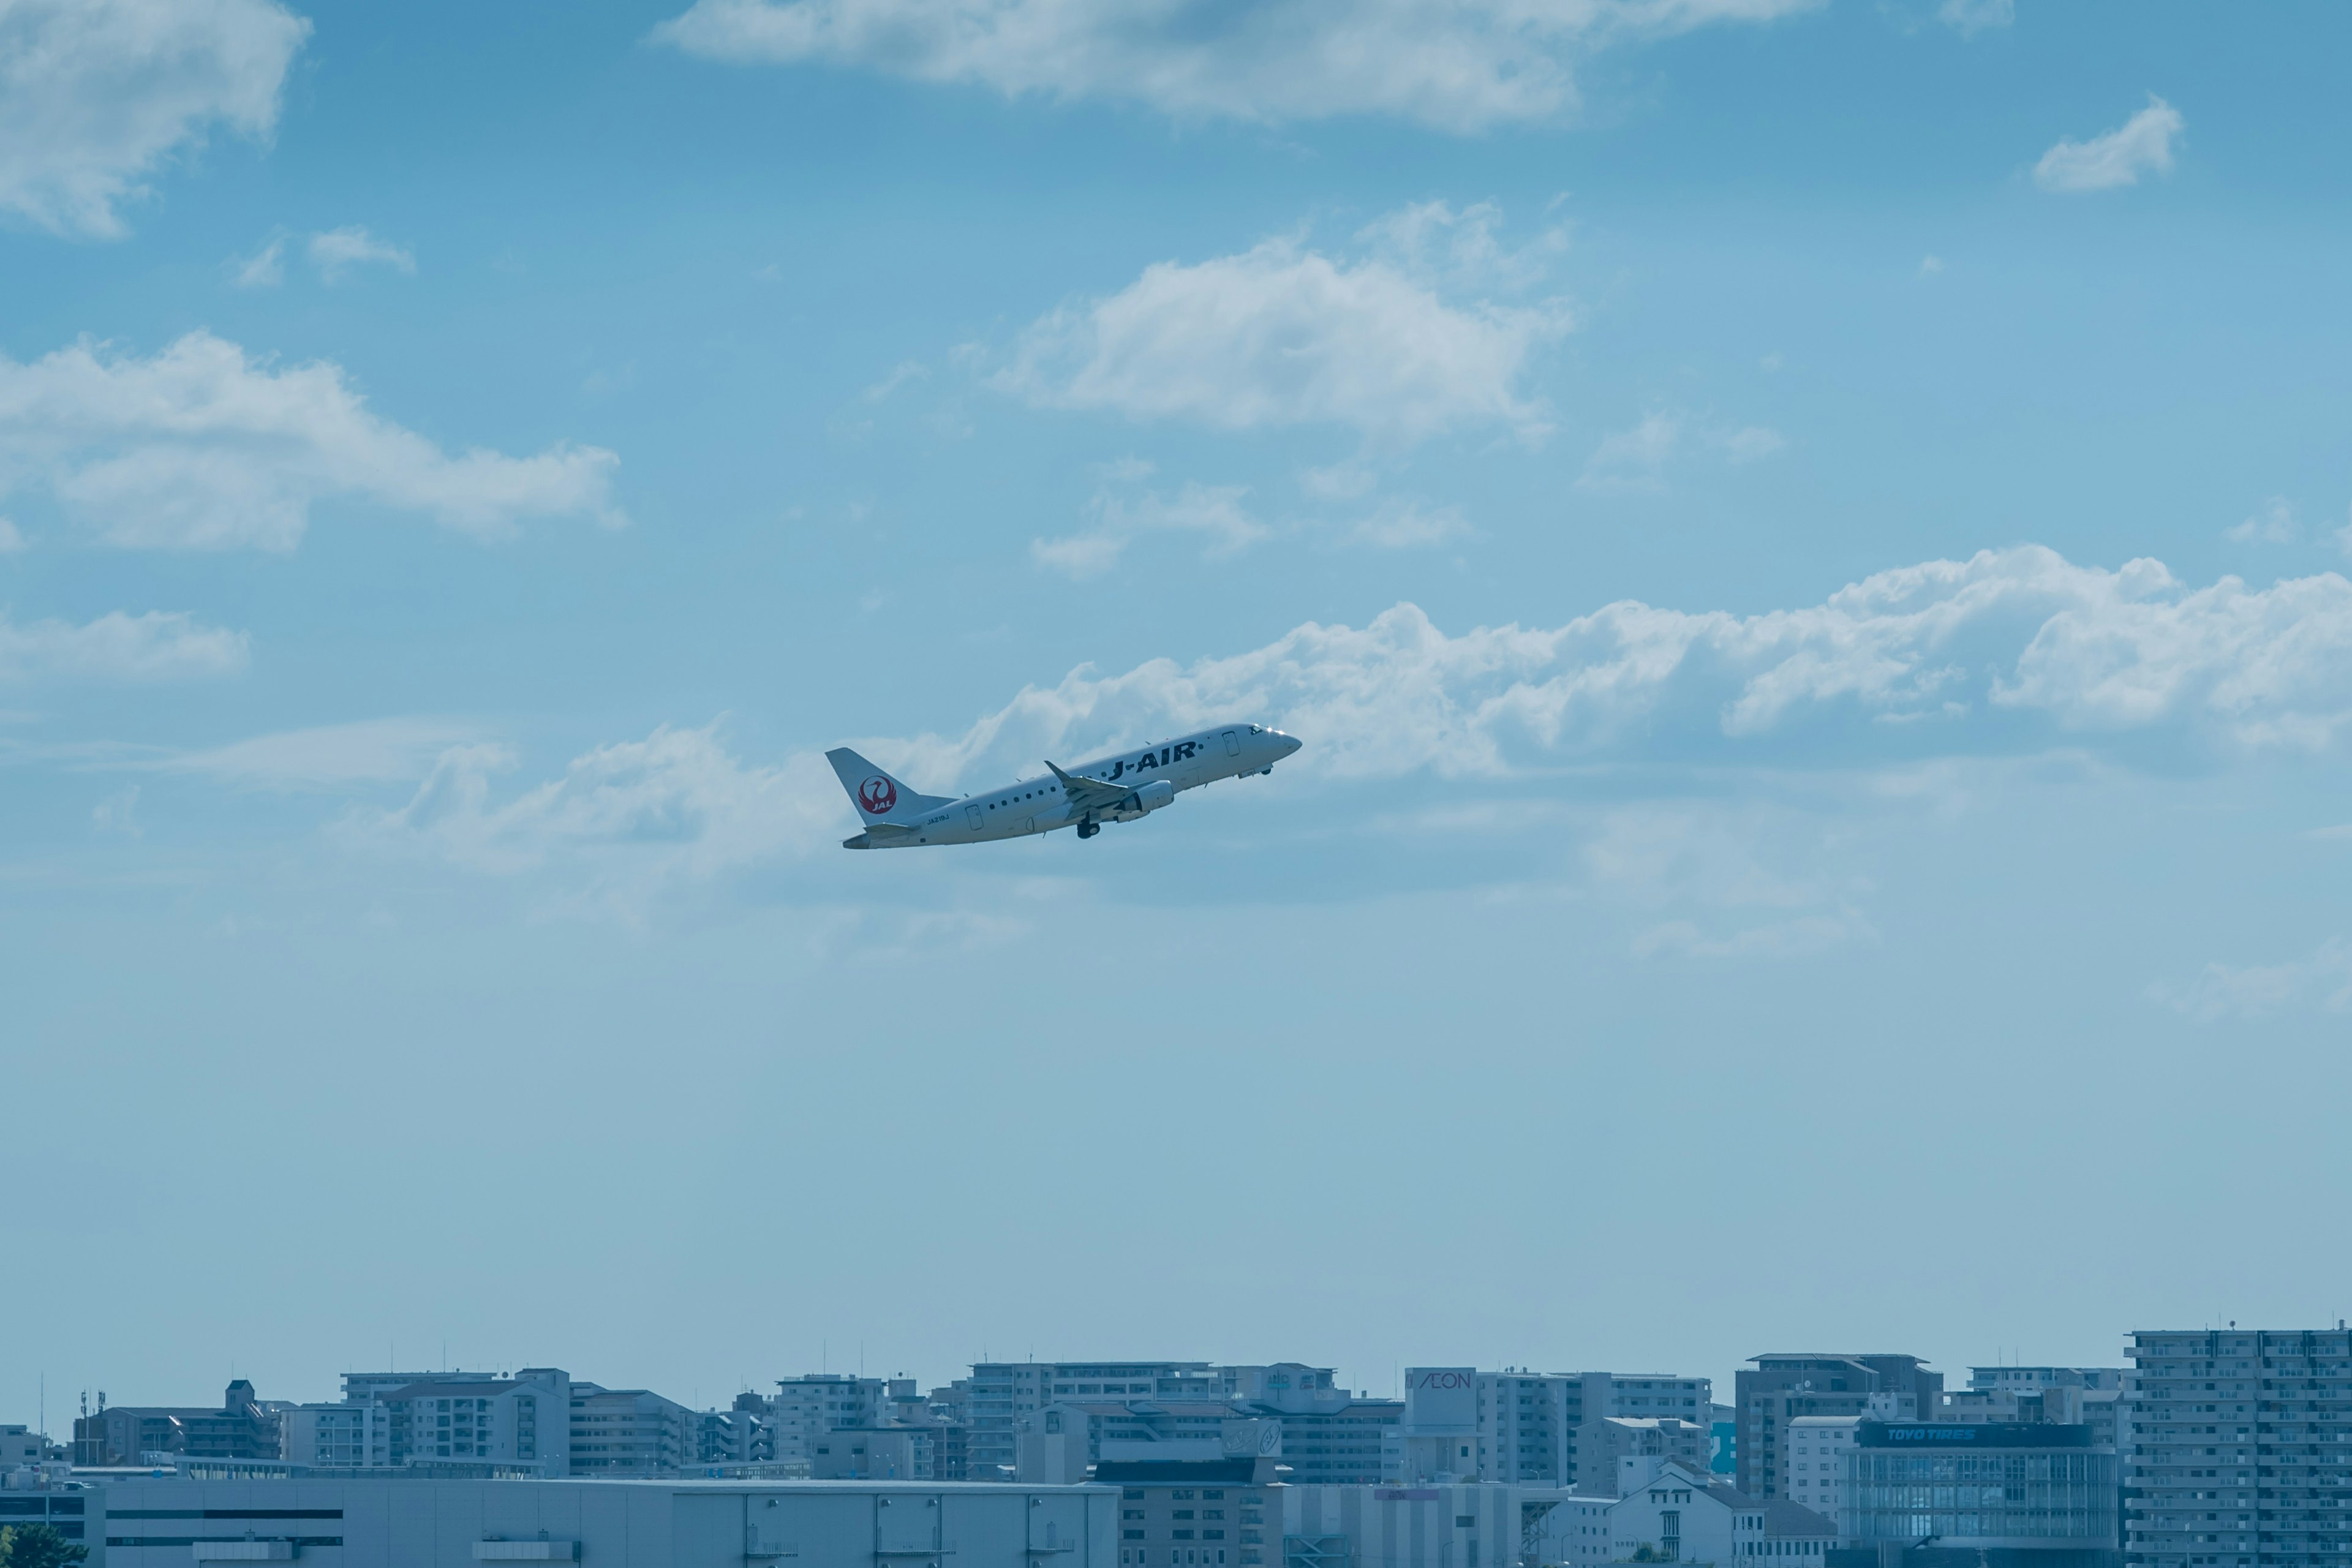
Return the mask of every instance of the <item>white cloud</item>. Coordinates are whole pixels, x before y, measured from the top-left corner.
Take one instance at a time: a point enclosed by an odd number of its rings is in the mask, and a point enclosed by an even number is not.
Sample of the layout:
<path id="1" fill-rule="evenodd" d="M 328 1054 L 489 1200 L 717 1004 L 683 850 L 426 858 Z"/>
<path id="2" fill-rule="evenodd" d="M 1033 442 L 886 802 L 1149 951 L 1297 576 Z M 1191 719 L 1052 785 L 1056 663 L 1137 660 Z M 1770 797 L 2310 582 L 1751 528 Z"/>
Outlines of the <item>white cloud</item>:
<path id="1" fill-rule="evenodd" d="M 1631 428 L 1604 436 L 1589 458 L 1577 482 L 1581 489 L 1654 490 L 1662 487 L 1667 469 L 1689 442 L 1715 451 L 1733 466 L 1742 466 L 1773 456 L 1785 448 L 1787 442 L 1779 431 L 1763 426 L 1703 427 L 1693 431 L 1682 416 L 1657 409 Z"/>
<path id="2" fill-rule="evenodd" d="M 1669 610 L 1622 600 L 1549 629 L 1510 626 L 1445 635 L 1415 605 L 1402 603 L 1360 628 L 1307 623 L 1258 650 L 1185 666 L 1160 659 L 1109 678 L 1081 668 L 1055 688 L 1027 689 L 961 736 L 892 742 L 941 784 L 973 769 L 991 777 L 1024 763 L 1246 715 L 1267 717 L 1309 742 L 1293 766 L 1336 775 L 1494 774 L 1595 760 L 1787 763 L 1813 766 L 2066 745 L 2145 759 L 2155 743 L 2194 756 L 2325 748 L 2352 718 L 2352 583 L 2331 572 L 2254 590 L 2234 577 L 2190 589 L 2150 559 L 2111 569 L 2072 564 L 2046 548 L 2025 546 L 1882 572 L 1807 607 L 1747 616 Z"/>
<path id="3" fill-rule="evenodd" d="M 319 269 L 322 279 L 330 283 L 339 282 L 351 268 L 370 263 L 388 265 L 404 273 L 414 274 L 416 269 L 413 253 L 404 247 L 377 238 L 362 226 L 349 226 L 311 235 L 306 247 L 310 260 Z"/>
<path id="4" fill-rule="evenodd" d="M 149 612 L 136 616 L 116 610 L 80 626 L 53 618 L 17 624 L 0 611 L 0 678 L 21 679 L 41 677 L 115 681 L 151 681 L 220 676 L 243 670 L 249 656 L 247 633 L 204 626 L 184 612 Z"/>
<path id="5" fill-rule="evenodd" d="M 1937 11 L 1938 19 L 1960 32 L 1964 37 L 1992 28 L 2009 26 L 2014 21 L 2014 0 L 1943 0 Z"/>
<path id="6" fill-rule="evenodd" d="M 2224 538 L 2234 542 L 2294 543 L 2300 538 L 2301 530 L 2292 503 L 2283 497 L 2272 497 L 2261 511 L 2224 531 Z"/>
<path id="7" fill-rule="evenodd" d="M 125 232 L 119 207 L 147 192 L 142 182 L 179 149 L 195 146 L 215 124 L 254 138 L 267 135 L 276 123 L 282 79 L 311 26 L 270 0 L 10 0 L 0 7 L 0 206 L 56 233 L 107 237 Z"/>
<path id="8" fill-rule="evenodd" d="M 1458 507 L 1428 507 L 1411 501 L 1399 500 L 1384 503 L 1352 526 L 1347 536 L 1353 542 L 1388 550 L 1432 546 L 1469 534 L 1471 527 Z"/>
<path id="9" fill-rule="evenodd" d="M 2097 191 L 2136 184 L 2144 173 L 2169 174 L 2174 164 L 2173 141 L 2186 129 L 2182 115 L 2152 93 L 2148 106 L 2116 130 L 2081 143 L 2062 140 L 2044 153 L 2034 169 L 2035 182 L 2046 191 L 2067 193 Z"/>
<path id="10" fill-rule="evenodd" d="M 610 495 L 617 457 L 603 448 L 558 445 L 528 458 L 476 448 L 452 458 L 430 441 L 371 412 L 338 366 L 327 361 L 285 367 L 249 359 L 238 346 L 199 330 L 149 359 L 115 354 L 88 340 L 24 365 L 0 357 L 0 457 L 16 475 L 41 475 L 65 506 L 113 544 L 175 548 L 294 548 L 318 500 L 345 495 L 399 510 L 424 512 L 447 526 L 480 535 L 500 535 L 529 517 L 585 515 L 614 524 L 623 520 Z"/>
<path id="11" fill-rule="evenodd" d="M 1945 268 L 1945 264 L 1940 257 L 1931 254 L 1923 257 L 1918 266 L 1917 275 L 1923 279 L 1940 274 Z"/>
<path id="12" fill-rule="evenodd" d="M 122 837 L 136 839 L 144 835 L 137 817 L 137 807 L 140 793 L 139 787 L 133 784 L 107 796 L 93 808 L 91 817 L 93 830 L 100 835 Z"/>
<path id="13" fill-rule="evenodd" d="M 699 729 L 658 728 L 646 741 L 601 746 L 572 760 L 562 776 L 495 802 L 491 781 L 519 765 L 512 750 L 494 744 L 467 744 L 446 750 L 412 799 L 397 811 L 355 814 L 345 825 L 346 835 L 363 842 L 424 848 L 474 870 L 513 874 L 558 863 L 591 873 L 591 902 L 627 916 L 663 885 L 704 879 L 777 856 L 803 854 L 841 838 L 839 785 L 820 755 L 803 752 L 773 768 L 747 766 L 728 752 L 714 724 Z"/>
<path id="14" fill-rule="evenodd" d="M 863 396 L 868 403 L 880 403 L 901 386 L 910 382 L 929 378 L 929 369 L 919 362 L 908 361 L 900 363 L 883 380 L 866 389 Z"/>
<path id="15" fill-rule="evenodd" d="M 478 736 L 475 726 L 436 719 L 399 718 L 344 723 L 267 734 L 198 752 L 184 753 L 152 765 L 163 771 L 195 773 L 238 784 L 279 790 L 330 789 L 361 784 L 411 781 L 426 775 L 445 752 Z"/>
<path id="16" fill-rule="evenodd" d="M 248 289 L 278 287 L 283 280 L 283 256 L 286 239 L 282 233 L 272 236 L 263 247 L 251 257 L 231 262 L 233 280 L 237 287 Z"/>
<path id="17" fill-rule="evenodd" d="M 1517 389 L 1530 354 L 1569 330 L 1570 315 L 1559 300 L 1516 306 L 1486 299 L 1451 303 L 1438 282 L 1386 256 L 1336 258 L 1278 237 L 1243 253 L 1194 264 L 1159 262 L 1114 296 L 1065 307 L 1029 326 L 994 384 L 1045 406 L 1116 411 L 1137 420 L 1176 419 L 1228 430 L 1317 424 L 1353 426 L 1371 440 L 1403 446 L 1459 426 L 1502 425 L 1531 439 L 1546 430 L 1540 409 Z"/>
<path id="18" fill-rule="evenodd" d="M 1664 412 L 1654 412 L 1631 429 L 1604 436 L 1589 458 L 1578 482 L 1585 488 L 1655 488 L 1661 481 L 1664 467 L 1675 452 L 1683 434 L 1680 420 Z"/>
<path id="19" fill-rule="evenodd" d="M 2330 573 L 2252 589 L 2235 577 L 2191 589 L 2150 559 L 2109 571 L 2029 545 L 1881 572 L 1808 606 L 1751 615 L 1675 611 L 1622 600 L 1549 628 L 1506 626 L 1444 634 L 1413 604 L 1399 604 L 1360 628 L 1307 622 L 1260 648 L 1187 664 L 1159 658 L 1109 677 L 1082 666 L 1052 688 L 1028 688 L 957 736 L 850 738 L 849 742 L 923 789 L 945 792 L 1154 737 L 1245 717 L 1276 722 L 1307 742 L 1284 771 L 1328 778 L 1513 778 L 1605 763 L 1656 769 L 1782 768 L 1817 779 L 1856 769 L 1885 800 L 1950 796 L 1952 760 L 2053 752 L 2157 766 L 2328 746 L 2352 720 L 2352 582 Z M 593 868 L 598 887 L 641 887 L 824 848 L 854 826 L 832 773 L 814 751 L 767 768 L 733 758 L 710 726 L 591 751 L 551 781 L 496 803 L 492 782 L 518 762 L 506 747 L 473 743 L 446 749 L 406 807 L 354 820 L 363 836 L 418 845 L 485 870 L 517 871 L 575 860 Z M 1772 822 L 1784 848 L 1761 851 L 1756 821 L 1625 816 L 1594 842 L 1589 868 L 1638 904 L 1643 885 L 1663 887 L 1644 952 L 1799 953 L 1869 934 L 1843 879 L 1778 868 L 1821 859 L 1794 817 Z"/>
<path id="20" fill-rule="evenodd" d="M 2184 984 L 2160 984 L 2150 988 L 2150 997 L 2200 1021 L 2212 1023 L 2226 1017 L 2252 1017 L 2315 1000 L 2327 1011 L 2339 1013 L 2352 1007 L 2352 943 L 2339 936 L 2327 939 L 2309 959 L 2266 966 L 2235 966 L 2210 963 L 2194 980 Z"/>
<path id="21" fill-rule="evenodd" d="M 1720 22 L 1761 22 L 1812 7 L 1818 0 L 1557 0 L 1535 6 L 1513 0 L 1376 0 L 1342 8 L 1294 0 L 1235 6 L 1202 0 L 1152 0 L 1116 6 L 1075 0 L 698 0 L 689 10 L 655 29 L 655 38 L 704 58 L 750 63 L 804 62 L 866 68 L 930 83 L 977 83 L 1010 96 L 1131 100 L 1184 119 L 1227 118 L 1269 122 L 1357 114 L 1395 115 L 1455 132 L 1556 118 L 1574 105 L 1576 61 L 1611 44 L 1671 36 Z"/>
<path id="22" fill-rule="evenodd" d="M 1030 549 L 1036 563 L 1076 578 L 1096 575 L 1116 564 L 1127 545 L 1142 534 L 1159 531 L 1193 532 L 1208 538 L 1210 557 L 1229 556 L 1268 536 L 1270 531 L 1243 509 L 1246 487 L 1212 487 L 1188 482 L 1174 497 L 1150 493 L 1131 501 L 1108 491 L 1098 492 L 1090 504 L 1095 524 L 1083 533 L 1053 540 L 1034 539 Z"/>
<path id="23" fill-rule="evenodd" d="M 22 533 L 11 520 L 0 517 L 0 554 L 17 553 L 27 548 L 27 542 Z"/>
<path id="24" fill-rule="evenodd" d="M 1786 446 L 1785 438 L 1777 431 L 1764 426 L 1747 426 L 1729 431 L 1719 439 L 1730 461 L 1736 464 L 1751 462 L 1781 451 Z"/>

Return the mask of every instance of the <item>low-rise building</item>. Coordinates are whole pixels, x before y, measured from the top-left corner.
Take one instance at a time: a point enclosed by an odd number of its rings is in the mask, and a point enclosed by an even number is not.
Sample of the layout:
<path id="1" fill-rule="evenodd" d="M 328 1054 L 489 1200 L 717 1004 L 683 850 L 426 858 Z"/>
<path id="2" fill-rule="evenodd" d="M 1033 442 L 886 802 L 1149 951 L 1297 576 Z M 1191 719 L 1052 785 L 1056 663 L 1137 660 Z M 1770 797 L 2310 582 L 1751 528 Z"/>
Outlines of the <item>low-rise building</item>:
<path id="1" fill-rule="evenodd" d="M 810 1459 L 810 1475 L 816 1479 L 937 1479 L 934 1429 L 927 1426 L 838 1426 L 816 1438 Z M 1068 1478 L 1074 1481 L 1085 1479 L 1081 1473 Z"/>
<path id="2" fill-rule="evenodd" d="M 1035 1488 L 890 1482 L 637 1480 L 445 1480 L 387 1470 L 361 1477 L 225 1482 L 129 1478 L 86 1494 L 92 1559 L 109 1568 L 187 1568 L 192 1561 L 291 1561 L 320 1568 L 479 1568 L 480 1563 L 578 1563 L 595 1568 L 825 1568 L 840 1564 L 889 1563 L 894 1568 L 1105 1568 L 1117 1560 L 1118 1493 L 1105 1488 Z"/>
<path id="3" fill-rule="evenodd" d="M 1858 1423 L 1848 1465 L 1839 1531 L 1852 1550 L 1827 1568 L 1874 1568 L 1888 1552 L 1899 1552 L 1905 1568 L 2120 1568 L 2118 1456 L 2096 1446 L 2088 1426 L 2046 1423 L 1895 1423 L 1867 1420 Z"/>
<path id="4" fill-rule="evenodd" d="M 1753 1499 L 1715 1478 L 1705 1468 L 1675 1462 L 1663 1465 L 1645 1483 L 1609 1507 L 1613 1562 L 1653 1561 L 1713 1564 L 1719 1568 L 1754 1563 L 1754 1568 L 1825 1568 L 1827 1554 L 1837 1543 L 1837 1525 L 1814 1511 L 1788 1501 Z M 1759 1558 L 1775 1559 L 1773 1565 L 1754 1563 Z"/>
<path id="5" fill-rule="evenodd" d="M 34 1432 L 25 1425 L 0 1425 L 0 1473 L 21 1467 L 37 1468 L 47 1463 L 70 1459 L 65 1447 L 51 1443 L 45 1435 Z"/>
<path id="6" fill-rule="evenodd" d="M 183 1454 L 208 1458 L 254 1459 L 278 1458 L 281 1444 L 278 1415 L 257 1401 L 251 1382 L 240 1378 L 228 1384 L 221 1409 L 193 1407 L 105 1406 L 101 1394 L 100 1410 L 75 1421 L 73 1463 L 84 1467 L 136 1466 L 152 1454 Z"/>

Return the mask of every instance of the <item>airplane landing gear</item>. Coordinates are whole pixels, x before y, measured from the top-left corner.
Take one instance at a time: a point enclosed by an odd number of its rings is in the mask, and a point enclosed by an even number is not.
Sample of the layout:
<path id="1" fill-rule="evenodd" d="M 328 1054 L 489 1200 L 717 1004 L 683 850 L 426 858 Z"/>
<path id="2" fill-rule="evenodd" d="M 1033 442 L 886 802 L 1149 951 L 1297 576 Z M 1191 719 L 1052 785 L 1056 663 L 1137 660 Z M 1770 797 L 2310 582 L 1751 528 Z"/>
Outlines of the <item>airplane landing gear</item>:
<path id="1" fill-rule="evenodd" d="M 1082 839 L 1089 839 L 1099 833 L 1100 826 L 1090 818 L 1082 819 L 1076 828 L 1077 837 Z"/>

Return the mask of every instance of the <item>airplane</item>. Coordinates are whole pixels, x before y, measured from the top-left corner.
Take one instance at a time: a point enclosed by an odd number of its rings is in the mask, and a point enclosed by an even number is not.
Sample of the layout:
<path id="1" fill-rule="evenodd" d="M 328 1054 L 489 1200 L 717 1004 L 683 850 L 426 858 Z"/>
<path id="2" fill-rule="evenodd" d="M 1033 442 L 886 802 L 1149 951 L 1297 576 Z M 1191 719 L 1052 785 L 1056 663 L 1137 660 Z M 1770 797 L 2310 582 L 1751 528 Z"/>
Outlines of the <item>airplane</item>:
<path id="1" fill-rule="evenodd" d="M 1081 840 L 1094 837 L 1104 822 L 1132 822 L 1169 805 L 1179 792 L 1220 780 L 1264 773 L 1302 747 L 1297 738 L 1268 727 L 1245 722 L 1219 726 L 1066 769 L 1047 761 L 1051 777 L 1028 780 L 988 795 L 965 797 L 925 796 L 847 747 L 825 753 L 866 826 L 843 847 L 856 849 L 976 843 L 1043 834 L 1074 825 Z"/>

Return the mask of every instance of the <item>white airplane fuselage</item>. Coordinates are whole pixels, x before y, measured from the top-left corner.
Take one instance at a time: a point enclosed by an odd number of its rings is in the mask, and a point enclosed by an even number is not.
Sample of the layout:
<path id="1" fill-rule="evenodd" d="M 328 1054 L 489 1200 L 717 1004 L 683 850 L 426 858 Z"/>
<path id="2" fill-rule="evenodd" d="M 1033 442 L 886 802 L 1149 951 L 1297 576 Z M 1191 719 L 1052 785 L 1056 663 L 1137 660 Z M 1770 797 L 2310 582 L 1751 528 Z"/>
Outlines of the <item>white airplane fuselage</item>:
<path id="1" fill-rule="evenodd" d="M 838 762 L 835 766 L 870 829 L 845 841 L 845 847 L 871 848 L 969 844 L 1045 834 L 1065 827 L 1079 826 L 1082 837 L 1092 837 L 1101 823 L 1136 820 L 1170 804 L 1177 794 L 1218 781 L 1265 773 L 1299 749 L 1301 742 L 1281 731 L 1246 722 L 1223 725 L 1102 757 L 991 793 L 929 804 L 917 814 L 873 811 L 886 784 L 894 807 L 902 786 L 877 769 L 862 787 Z M 1073 797 L 1076 787 L 1083 785 L 1087 803 Z"/>

